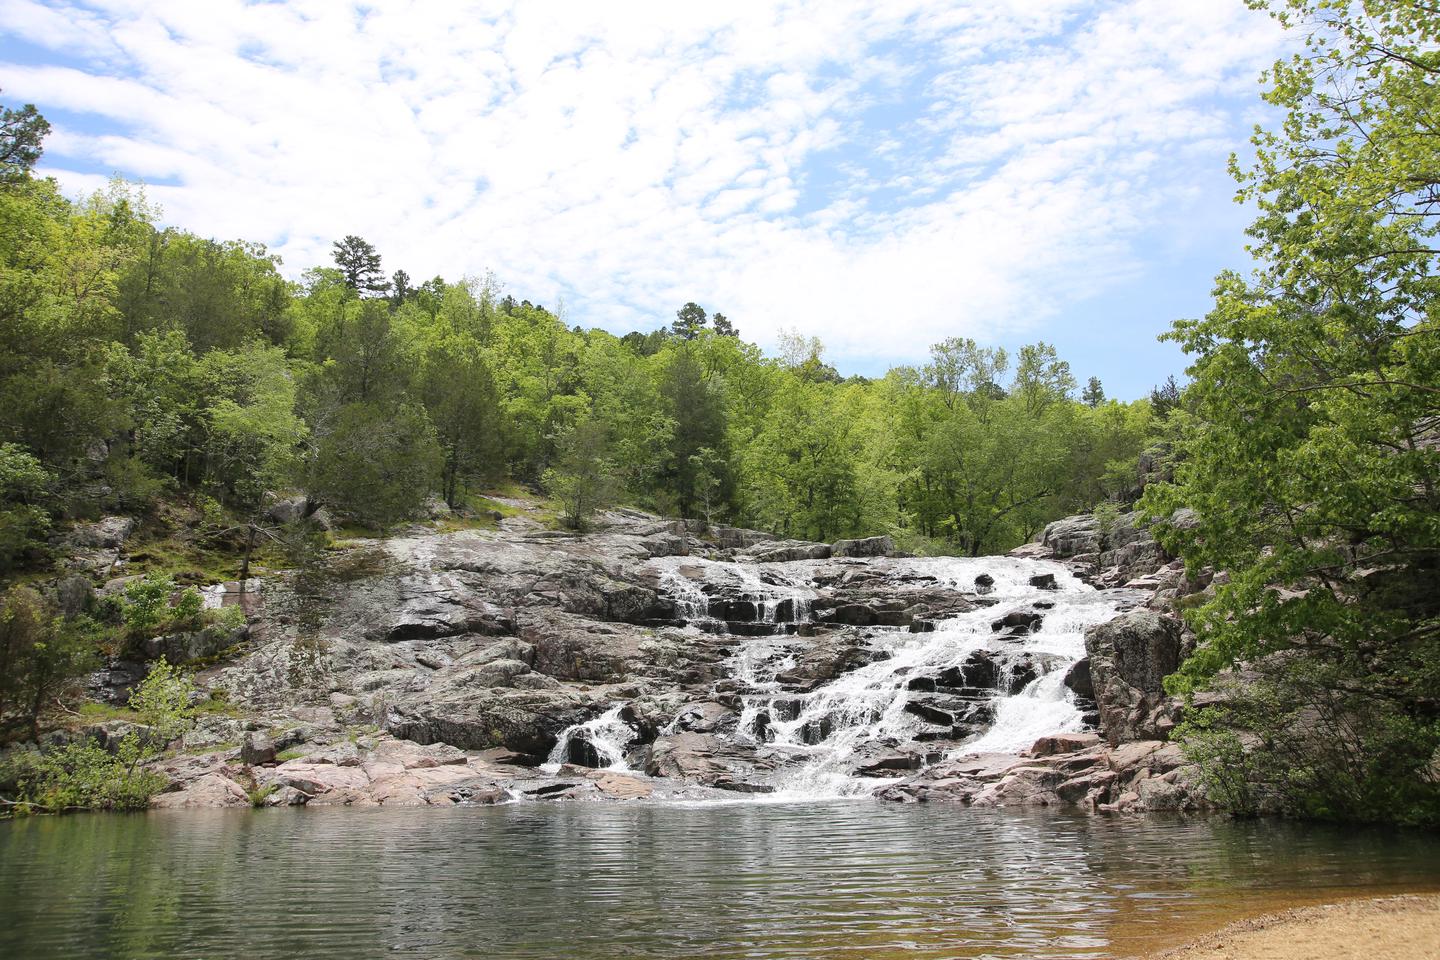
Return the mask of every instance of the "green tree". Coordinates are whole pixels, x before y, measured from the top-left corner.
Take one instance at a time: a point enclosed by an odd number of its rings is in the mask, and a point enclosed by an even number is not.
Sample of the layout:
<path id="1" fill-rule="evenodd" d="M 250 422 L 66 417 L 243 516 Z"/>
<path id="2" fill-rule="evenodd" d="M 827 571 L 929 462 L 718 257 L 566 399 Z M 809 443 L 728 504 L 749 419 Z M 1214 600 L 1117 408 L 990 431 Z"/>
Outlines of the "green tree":
<path id="1" fill-rule="evenodd" d="M 419 375 L 419 391 L 435 429 L 443 456 L 441 494 L 451 507 L 459 506 L 461 484 L 467 478 L 497 479 L 503 471 L 503 440 L 498 393 L 484 347 L 472 337 L 460 334 L 440 335 L 428 345 L 423 353 Z"/>
<path id="2" fill-rule="evenodd" d="M 573 529 L 586 530 L 596 512 L 612 503 L 616 493 L 614 464 L 609 459 L 608 439 L 604 425 L 592 420 L 582 420 L 562 431 L 556 439 L 557 455 L 555 465 L 546 471 L 543 480 L 545 487 L 562 506 L 564 523 Z"/>
<path id="3" fill-rule="evenodd" d="M 0 572 L 6 572 L 25 558 L 43 549 L 45 536 L 50 530 L 50 513 L 46 508 L 56 479 L 36 458 L 21 446 L 11 443 L 0 443 Z"/>
<path id="4" fill-rule="evenodd" d="M 707 448 L 722 458 L 727 457 L 724 402 L 717 382 L 706 377 L 697 352 L 689 342 L 683 342 L 670 354 L 659 389 L 666 403 L 666 414 L 674 426 L 670 438 L 670 460 L 665 479 L 682 515 L 689 515 L 696 502 L 696 467 L 691 458 Z"/>
<path id="5" fill-rule="evenodd" d="M 407 402 L 392 408 L 357 402 L 341 406 L 319 436 L 309 470 L 307 490 L 313 499 L 333 505 L 340 513 L 381 530 L 416 513 L 431 490 L 442 460 L 433 425 L 420 406 Z"/>
<path id="6" fill-rule="evenodd" d="M 1060 359 L 1054 347 L 1043 342 L 1021 348 L 1018 355 L 1015 376 L 1011 391 L 1022 399 L 1027 413 L 1034 417 L 1050 404 L 1068 398 L 1076 388 L 1076 381 L 1070 370 L 1068 362 Z"/>
<path id="7" fill-rule="evenodd" d="M 707 313 L 702 307 L 693 302 L 688 302 L 677 311 L 676 320 L 671 323 L 671 331 L 677 337 L 686 341 L 694 340 L 705 327 L 707 322 Z"/>
<path id="8" fill-rule="evenodd" d="M 1180 407 L 1183 401 L 1181 388 L 1172 374 L 1165 382 L 1152 388 L 1149 398 L 1152 409 L 1156 417 L 1162 420 L 1167 419 L 1172 411 Z"/>
<path id="9" fill-rule="evenodd" d="M 1240 171 L 1241 198 L 1260 210 L 1250 232 L 1257 265 L 1253 280 L 1226 273 L 1217 282 L 1214 307 L 1204 319 L 1178 322 L 1171 335 L 1194 359 L 1177 427 L 1175 482 L 1150 487 L 1142 504 L 1162 524 L 1181 506 L 1193 512 L 1166 534 L 1192 570 L 1207 566 L 1228 571 L 1230 579 L 1189 616 L 1199 647 L 1170 684 L 1179 692 L 1222 680 L 1224 668 L 1245 661 L 1262 680 L 1196 720 L 1212 733 L 1263 721 L 1253 759 L 1283 807 L 1310 816 L 1440 823 L 1440 785 L 1432 766 L 1440 741 L 1440 454 L 1436 447 L 1436 399 L 1440 394 L 1440 289 L 1434 266 L 1440 155 L 1432 124 L 1440 104 L 1440 15 L 1429 5 L 1395 1 L 1292 0 L 1270 5 L 1279 19 L 1307 36 L 1307 52 L 1272 67 L 1265 99 L 1287 113 L 1280 128 L 1257 133 L 1255 167 Z M 1246 708 L 1267 696 L 1294 707 L 1274 716 Z"/>
<path id="10" fill-rule="evenodd" d="M 1102 383 L 1098 377 L 1091 376 L 1088 380 L 1082 394 L 1082 401 L 1091 408 L 1099 407 L 1106 399 Z"/>
<path id="11" fill-rule="evenodd" d="M 386 293 L 389 287 L 384 277 L 380 255 L 374 246 L 359 236 L 348 235 L 333 244 L 333 259 L 347 287 L 361 296 L 377 296 Z"/>
<path id="12" fill-rule="evenodd" d="M 255 343 L 235 353 L 212 351 L 200 363 L 200 377 L 210 385 L 212 398 L 205 412 L 206 432 L 203 445 L 207 478 L 221 502 L 247 510 L 257 509 L 265 492 L 282 487 L 294 474 L 300 462 L 301 447 L 308 435 L 307 425 L 296 413 L 296 385 L 281 349 Z"/>
<path id="13" fill-rule="evenodd" d="M 50 133 L 51 125 L 38 111 L 34 104 L 26 104 L 18 109 L 0 107 L 0 182 L 10 182 L 27 177 L 43 153 L 43 140 Z"/>
<path id="14" fill-rule="evenodd" d="M 61 618 L 40 594 L 28 587 L 16 587 L 6 592 L 0 603 L 0 716 L 8 709 L 17 709 L 29 723 L 32 738 L 38 738 L 40 718 L 53 701 L 76 675 L 91 667 L 95 661 L 99 634 L 97 626 L 87 617 Z"/>

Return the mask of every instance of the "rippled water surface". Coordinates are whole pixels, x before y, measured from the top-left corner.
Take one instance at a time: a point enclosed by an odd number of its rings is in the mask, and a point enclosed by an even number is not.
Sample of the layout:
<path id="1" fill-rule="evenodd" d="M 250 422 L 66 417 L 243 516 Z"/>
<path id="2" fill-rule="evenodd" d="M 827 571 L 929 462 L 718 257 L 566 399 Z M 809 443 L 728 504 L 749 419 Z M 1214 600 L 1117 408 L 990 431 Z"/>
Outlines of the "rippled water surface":
<path id="1" fill-rule="evenodd" d="M 1239 915 L 1340 896 L 1440 888 L 1440 838 L 1424 835 L 1223 821 L 1121 818 L 837 802 L 828 804 L 628 805 L 578 803 L 439 810 L 291 810 L 72 816 L 0 824 L 0 958 L 175 958 L 382 957 L 453 958 L 1110 957 L 1166 946 Z"/>

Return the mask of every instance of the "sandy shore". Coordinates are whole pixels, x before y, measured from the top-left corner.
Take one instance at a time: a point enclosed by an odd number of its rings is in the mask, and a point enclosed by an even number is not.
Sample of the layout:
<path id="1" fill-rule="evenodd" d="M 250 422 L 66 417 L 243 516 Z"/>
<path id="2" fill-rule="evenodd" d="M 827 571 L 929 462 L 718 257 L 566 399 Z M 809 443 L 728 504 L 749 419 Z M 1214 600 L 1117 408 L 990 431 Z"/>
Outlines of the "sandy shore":
<path id="1" fill-rule="evenodd" d="M 1293 909 L 1240 921 L 1183 946 L 1151 956 L 1157 960 L 1351 960 L 1440 960 L 1440 894 L 1351 901 Z"/>

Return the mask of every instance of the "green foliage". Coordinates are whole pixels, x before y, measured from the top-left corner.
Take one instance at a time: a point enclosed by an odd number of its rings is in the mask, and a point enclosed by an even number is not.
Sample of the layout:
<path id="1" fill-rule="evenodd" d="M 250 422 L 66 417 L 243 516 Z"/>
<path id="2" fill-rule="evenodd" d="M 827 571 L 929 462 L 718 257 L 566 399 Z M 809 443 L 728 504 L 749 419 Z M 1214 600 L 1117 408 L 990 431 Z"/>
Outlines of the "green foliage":
<path id="1" fill-rule="evenodd" d="M 1012 357 L 968 340 L 945 340 L 923 372 L 898 370 L 882 382 L 840 377 L 818 337 L 786 333 L 774 360 L 740 339 L 731 318 L 687 302 L 665 328 L 621 337 L 568 325 L 563 312 L 505 295 L 494 277 L 415 281 L 403 270 L 386 280 L 377 248 L 354 234 L 335 243 L 335 266 L 307 270 L 299 284 L 286 281 L 264 246 L 163 228 L 143 189 L 117 181 L 76 204 L 20 164 L 0 195 L 0 426 L 0 570 L 42 563 L 51 517 L 159 511 L 166 500 L 202 495 L 217 506 L 205 520 L 206 550 L 240 549 L 235 529 L 255 530 L 268 495 L 299 490 L 342 520 L 378 530 L 412 515 L 433 491 L 463 515 L 472 493 L 507 481 L 551 483 L 569 505 L 568 522 L 583 524 L 596 504 L 618 498 L 657 510 L 820 538 L 893 532 L 965 552 L 1012 547 L 1054 516 L 1127 491 L 1110 469 L 1148 443 L 1147 406 L 1073 400 L 1074 377 L 1052 348 L 1040 343 L 1018 351 L 1013 382 L 1005 383 Z M 603 454 L 582 465 L 573 445 L 593 449 L 603 433 Z M 30 112 L 18 118 L 43 137 L 43 121 Z M 5 487 L 10 464 L 25 482 Z"/>
<path id="2" fill-rule="evenodd" d="M 162 659 L 154 662 L 146 676 L 131 694 L 128 701 L 130 709 L 136 712 L 149 730 L 148 741 L 157 742 L 161 749 L 180 736 L 190 724 L 194 711 L 191 704 L 194 692 L 193 677 Z M 142 748 L 142 756 L 149 756 Z"/>
<path id="3" fill-rule="evenodd" d="M 334 258 L 337 268 L 341 271 L 346 285 L 361 295 L 384 294 L 388 288 L 381 266 L 381 257 L 373 245 L 356 235 L 349 235 L 334 244 Z"/>
<path id="4" fill-rule="evenodd" d="M 175 590 L 175 583 L 170 578 L 148 573 L 145 577 L 126 583 L 121 594 L 120 610 L 123 623 L 132 636 L 145 637 L 154 635 L 171 618 L 170 599 Z"/>
<path id="5" fill-rule="evenodd" d="M 245 625 L 247 620 L 245 612 L 241 606 L 236 604 L 221 607 L 215 610 L 211 611 L 210 620 L 213 624 L 227 630 L 233 630 Z"/>
<path id="6" fill-rule="evenodd" d="M 34 104 L 27 104 L 20 108 L 0 108 L 0 183 L 22 180 L 38 161 L 43 151 L 43 140 L 50 130 L 50 125 L 38 112 Z"/>
<path id="7" fill-rule="evenodd" d="M 1258 754 L 1246 750 L 1239 733 L 1213 710 L 1203 710 L 1191 716 L 1174 731 L 1173 738 L 1180 743 L 1186 759 L 1198 766 L 1202 787 L 1208 800 L 1237 816 L 1254 816 L 1262 811 L 1262 782 L 1253 762 Z"/>
<path id="8" fill-rule="evenodd" d="M 1440 721 L 1417 715 L 1410 704 L 1376 695 L 1364 680 L 1356 681 L 1360 664 L 1334 662 L 1297 650 L 1271 656 L 1251 669 L 1244 682 L 1221 681 L 1219 703 L 1193 712 L 1175 733 L 1188 757 L 1199 764 L 1209 797 L 1239 815 L 1274 812 L 1315 819 L 1432 825 L 1440 822 L 1440 772 L 1433 763 L 1440 740 Z"/>
<path id="9" fill-rule="evenodd" d="M 191 627 L 199 626 L 203 615 L 203 598 L 200 592 L 194 587 L 190 587 L 181 592 L 173 604 L 170 613 L 172 623 L 178 626 Z"/>
<path id="10" fill-rule="evenodd" d="M 167 780 L 160 774 L 140 765 L 157 756 L 189 727 L 194 711 L 190 704 L 194 689 L 190 676 L 159 660 L 129 698 L 130 710 L 144 727 L 129 731 L 110 751 L 87 740 L 74 742 L 42 754 L 21 754 L 23 768 L 0 775 L 0 781 L 17 782 L 18 812 L 61 812 L 77 809 L 144 809 L 153 795 L 166 787 Z"/>
<path id="11" fill-rule="evenodd" d="M 429 492 L 440 469 L 441 455 L 433 427 L 421 406 L 405 403 L 389 411 L 375 404 L 360 402 L 343 405 L 319 441 L 309 476 L 309 489 L 314 497 L 335 505 L 342 513 L 379 530 L 415 514 Z"/>
<path id="12" fill-rule="evenodd" d="M 1180 693 L 1205 686 L 1237 662 L 1262 672 L 1264 700 L 1285 707 L 1275 719 L 1238 707 L 1216 723 L 1259 732 L 1254 758 L 1288 810 L 1310 816 L 1440 822 L 1440 792 L 1432 762 L 1440 743 L 1440 469 L 1435 413 L 1440 387 L 1440 343 L 1435 318 L 1440 292 L 1435 271 L 1437 144 L 1430 129 L 1440 98 L 1432 77 L 1440 65 L 1440 16 L 1424 5 L 1376 0 L 1364 4 L 1291 0 L 1270 5 L 1282 21 L 1307 33 L 1307 51 L 1272 68 L 1266 100 L 1288 112 L 1280 129 L 1256 133 L 1257 164 L 1235 173 L 1260 214 L 1250 229 L 1257 268 L 1251 280 L 1227 272 L 1217 280 L 1214 307 L 1204 319 L 1178 322 L 1171 336 L 1194 358 L 1183 402 L 1170 411 L 1176 479 L 1147 488 L 1143 506 L 1193 570 L 1208 566 L 1230 573 L 1212 599 L 1187 613 L 1200 645 L 1169 686 Z M 1180 506 L 1193 510 L 1189 522 L 1168 530 L 1165 523 Z"/>
<path id="13" fill-rule="evenodd" d="M 616 488 L 613 465 L 608 456 L 608 440 L 604 425 L 587 419 L 565 430 L 556 439 L 558 450 L 555 466 L 547 470 L 543 481 L 548 491 L 562 506 L 562 519 L 565 525 L 577 530 L 587 529 L 593 513 L 612 503 Z"/>
<path id="14" fill-rule="evenodd" d="M 0 603 L 0 717 L 10 710 L 28 720 L 32 735 L 38 732 L 39 718 L 72 678 L 94 665 L 101 630 L 89 617 L 61 618 L 40 594 L 26 587 L 15 587 L 5 593 Z"/>
<path id="15" fill-rule="evenodd" d="M 0 573 L 6 572 L 23 559 L 44 550 L 44 539 L 50 529 L 50 515 L 43 505 L 56 478 L 32 454 L 18 444 L 4 442 L 0 447 Z"/>
<path id="16" fill-rule="evenodd" d="M 155 771 L 132 769 L 122 757 L 88 741 L 72 743 L 43 755 L 23 772 L 19 779 L 20 812 L 61 812 L 83 809 L 137 810 L 146 808 L 151 797 L 165 787 L 167 780 Z"/>

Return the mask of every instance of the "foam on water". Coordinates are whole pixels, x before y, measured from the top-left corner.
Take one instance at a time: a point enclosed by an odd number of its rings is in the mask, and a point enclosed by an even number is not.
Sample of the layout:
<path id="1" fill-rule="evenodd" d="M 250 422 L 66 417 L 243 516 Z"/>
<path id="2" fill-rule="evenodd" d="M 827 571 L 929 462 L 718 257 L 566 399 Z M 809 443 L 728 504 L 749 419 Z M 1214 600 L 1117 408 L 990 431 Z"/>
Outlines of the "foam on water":
<path id="1" fill-rule="evenodd" d="M 619 771 L 630 771 L 626 758 L 626 750 L 636 736 L 636 730 L 621 717 L 625 704 L 621 703 L 614 706 L 599 716 L 585 722 L 568 727 L 560 735 L 545 764 L 541 765 L 542 770 L 552 773 L 568 760 L 572 744 L 577 738 L 581 738 L 593 748 L 602 768 Z"/>
<path id="2" fill-rule="evenodd" d="M 901 762 L 892 752 L 899 745 L 924 764 L 955 754 L 1021 752 L 1044 734 L 1082 730 L 1084 718 L 1064 680 L 1067 669 L 1084 655 L 1084 630 L 1115 617 L 1132 597 L 1122 591 L 1096 591 L 1056 562 L 1008 557 L 918 558 L 888 562 L 890 581 L 944 586 L 968 593 L 981 592 L 993 603 L 936 623 L 933 632 L 912 633 L 903 628 L 868 627 L 868 648 L 875 659 L 808 692 L 789 691 L 780 678 L 796 666 L 796 651 L 816 641 L 781 631 L 740 638 L 728 668 L 742 695 L 738 726 L 732 736 L 781 761 L 769 778 L 776 791 L 766 799 L 813 799 L 866 795 L 884 780 L 856 771 L 879 760 Z M 814 580 L 823 560 L 760 565 L 675 556 L 654 561 L 663 590 L 685 620 L 711 631 L 725 629 L 723 621 L 711 616 L 713 594 L 754 603 L 759 621 L 778 625 L 807 620 L 818 592 Z M 938 728 L 907 708 L 917 696 L 909 682 L 961 667 L 979 650 L 998 666 L 1000 681 L 985 707 L 994 721 L 960 747 L 940 745 L 932 753 L 914 739 Z M 573 737 L 583 735 L 610 769 L 625 769 L 625 751 L 635 734 L 615 706 L 601 716 L 566 730 L 549 759 L 555 767 L 567 757 Z M 1014 611 L 1036 611 L 1044 617 L 1037 628 L 1020 637 L 996 633 L 991 624 Z M 1014 671 L 1022 664 L 1041 674 L 1011 694 Z M 1053 589 L 1031 583 L 1052 577 Z"/>

